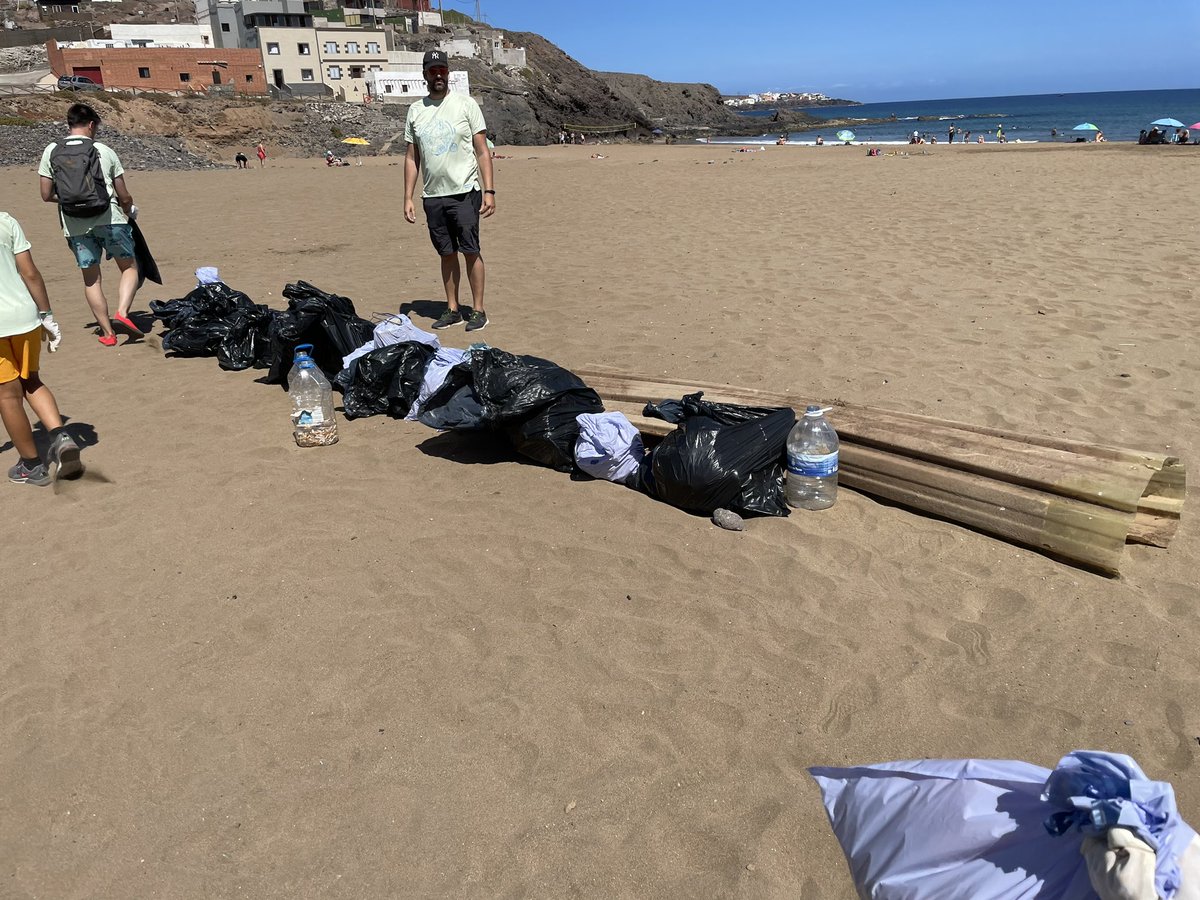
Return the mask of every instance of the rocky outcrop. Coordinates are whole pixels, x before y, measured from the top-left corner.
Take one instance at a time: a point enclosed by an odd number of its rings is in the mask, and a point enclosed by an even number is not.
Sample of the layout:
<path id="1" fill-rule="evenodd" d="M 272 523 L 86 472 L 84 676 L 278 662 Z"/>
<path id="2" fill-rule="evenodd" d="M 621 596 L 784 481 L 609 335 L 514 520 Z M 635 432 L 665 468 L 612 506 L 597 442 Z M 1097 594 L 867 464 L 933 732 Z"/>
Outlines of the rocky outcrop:
<path id="1" fill-rule="evenodd" d="M 63 93 L 0 96 L 0 138 L 15 164 L 34 164 L 46 142 L 65 131 L 65 109 L 77 99 L 94 104 L 105 120 L 105 139 L 115 147 L 128 167 L 181 168 L 230 164 L 236 150 L 248 151 L 261 139 L 272 154 L 320 156 L 349 136 L 368 139 L 371 153 L 402 153 L 405 106 L 397 103 L 355 104 L 222 96 L 179 97 L 91 92 L 77 97 Z M 801 113 L 780 113 L 776 118 L 741 116 L 725 105 L 712 85 L 663 83 L 642 75 L 593 72 L 536 33 L 504 32 L 507 41 L 526 50 L 526 67 L 495 65 L 483 59 L 455 59 L 452 64 L 469 72 L 473 95 L 479 99 L 490 130 L 499 144 L 538 145 L 556 142 L 560 128 L 595 131 L 612 140 L 652 140 L 659 134 L 683 138 L 708 134 L 747 135 L 810 128 L 817 121 Z M 451 36 L 451 28 L 407 37 L 406 49 L 422 51 Z M 453 35 L 460 36 L 489 29 L 458 28 Z M 627 126 L 622 132 L 604 132 L 615 126 Z"/>

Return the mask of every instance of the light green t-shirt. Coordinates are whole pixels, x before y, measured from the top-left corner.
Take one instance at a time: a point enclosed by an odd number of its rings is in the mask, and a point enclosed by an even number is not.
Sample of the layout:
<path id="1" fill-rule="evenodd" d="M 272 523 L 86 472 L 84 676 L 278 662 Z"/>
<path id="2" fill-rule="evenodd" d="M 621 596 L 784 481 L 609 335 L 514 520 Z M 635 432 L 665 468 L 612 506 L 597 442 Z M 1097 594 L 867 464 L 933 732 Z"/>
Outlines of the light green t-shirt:
<path id="1" fill-rule="evenodd" d="M 115 151 L 99 141 L 94 141 L 95 146 L 100 156 L 101 166 L 110 198 L 110 206 L 108 211 L 97 216 L 85 218 L 77 218 L 63 215 L 64 229 L 64 236 L 69 237 L 86 235 L 94 226 L 127 224 L 129 220 L 120 206 L 114 187 L 114 179 L 124 174 L 123 167 Z M 40 176 L 54 178 L 50 163 L 50 156 L 58 145 L 56 141 L 45 148 L 38 171 Z M 90 138 L 73 134 L 63 141 L 86 141 Z"/>
<path id="2" fill-rule="evenodd" d="M 37 307 L 17 269 L 15 259 L 16 255 L 29 250 L 31 246 L 18 222 L 10 214 L 0 212 L 0 338 L 28 333 L 40 325 Z"/>
<path id="3" fill-rule="evenodd" d="M 405 127 L 405 141 L 415 143 L 419 151 L 423 181 L 423 197 L 436 197 L 460 194 L 480 188 L 478 163 L 473 148 L 473 135 L 486 131 L 486 124 L 478 103 L 468 95 L 450 92 L 440 102 L 425 98 L 409 106 Z"/>

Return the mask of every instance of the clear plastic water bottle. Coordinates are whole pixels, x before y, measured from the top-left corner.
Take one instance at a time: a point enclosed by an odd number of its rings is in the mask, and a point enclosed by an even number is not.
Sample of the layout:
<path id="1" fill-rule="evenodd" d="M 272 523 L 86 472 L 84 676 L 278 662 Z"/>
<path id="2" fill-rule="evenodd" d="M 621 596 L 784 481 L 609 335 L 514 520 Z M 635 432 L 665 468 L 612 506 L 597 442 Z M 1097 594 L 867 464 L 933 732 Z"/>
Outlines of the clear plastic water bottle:
<path id="1" fill-rule="evenodd" d="M 839 447 L 838 436 L 823 414 L 829 410 L 809 404 L 803 417 L 798 421 L 789 435 L 786 447 L 787 457 L 786 498 L 790 506 L 816 511 L 830 507 L 836 502 Z"/>
<path id="2" fill-rule="evenodd" d="M 324 446 L 334 444 L 338 440 L 331 385 L 310 355 L 312 344 L 303 344 L 296 347 L 293 366 L 288 377 L 289 394 L 292 402 L 292 419 L 296 444 L 301 447 Z"/>

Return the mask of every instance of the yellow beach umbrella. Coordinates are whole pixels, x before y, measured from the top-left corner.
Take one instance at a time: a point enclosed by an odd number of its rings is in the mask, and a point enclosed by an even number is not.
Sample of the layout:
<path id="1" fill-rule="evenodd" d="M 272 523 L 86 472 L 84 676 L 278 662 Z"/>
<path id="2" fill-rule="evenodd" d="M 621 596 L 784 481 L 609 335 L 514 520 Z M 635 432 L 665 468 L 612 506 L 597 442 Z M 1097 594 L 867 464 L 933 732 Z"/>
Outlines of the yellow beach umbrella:
<path id="1" fill-rule="evenodd" d="M 350 137 L 342 140 L 340 143 L 358 146 L 369 146 L 370 142 L 364 138 L 358 137 Z"/>

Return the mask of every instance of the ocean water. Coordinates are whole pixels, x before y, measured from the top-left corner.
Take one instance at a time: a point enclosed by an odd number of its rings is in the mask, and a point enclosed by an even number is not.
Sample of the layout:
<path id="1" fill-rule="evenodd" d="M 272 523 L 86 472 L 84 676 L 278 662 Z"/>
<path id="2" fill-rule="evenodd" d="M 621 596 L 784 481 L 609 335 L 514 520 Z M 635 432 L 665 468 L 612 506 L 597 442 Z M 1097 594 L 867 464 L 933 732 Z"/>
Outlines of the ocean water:
<path id="1" fill-rule="evenodd" d="M 1169 116 L 1189 126 L 1200 121 L 1200 89 L 1109 92 L 947 99 L 876 103 L 853 106 L 808 108 L 804 112 L 823 119 L 890 119 L 886 123 L 850 125 L 858 143 L 906 143 L 914 130 L 945 143 L 950 123 L 961 131 L 970 131 L 972 143 L 979 134 L 994 143 L 998 126 L 1003 126 L 1008 141 L 1037 142 L 1071 142 L 1081 135 L 1092 141 L 1094 132 L 1072 130 L 1084 122 L 1097 125 L 1108 141 L 1136 141 L 1142 128 L 1149 130 L 1151 121 Z M 740 143 L 774 143 L 780 133 L 764 121 L 764 133 L 758 138 L 722 137 L 713 141 Z M 812 143 L 819 132 L 827 143 L 837 143 L 833 129 L 789 134 L 789 141 Z M 769 119 L 771 111 L 756 111 L 744 115 Z M 1192 139 L 1200 137 L 1200 129 L 1192 129 Z M 1058 131 L 1057 137 L 1051 137 L 1052 128 Z"/>

